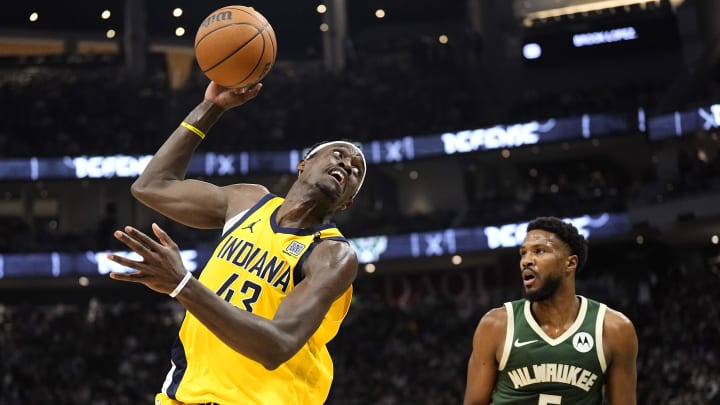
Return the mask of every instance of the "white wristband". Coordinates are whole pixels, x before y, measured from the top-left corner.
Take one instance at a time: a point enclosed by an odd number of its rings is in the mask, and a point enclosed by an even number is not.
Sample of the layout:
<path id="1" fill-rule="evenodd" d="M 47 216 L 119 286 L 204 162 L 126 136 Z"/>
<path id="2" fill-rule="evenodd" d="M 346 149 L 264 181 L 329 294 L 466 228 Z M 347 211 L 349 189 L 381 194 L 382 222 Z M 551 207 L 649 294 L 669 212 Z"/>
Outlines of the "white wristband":
<path id="1" fill-rule="evenodd" d="M 175 298 L 181 291 L 186 285 L 192 276 L 191 272 L 187 271 L 183 278 L 175 288 L 172 292 L 168 293 L 170 297 Z"/>

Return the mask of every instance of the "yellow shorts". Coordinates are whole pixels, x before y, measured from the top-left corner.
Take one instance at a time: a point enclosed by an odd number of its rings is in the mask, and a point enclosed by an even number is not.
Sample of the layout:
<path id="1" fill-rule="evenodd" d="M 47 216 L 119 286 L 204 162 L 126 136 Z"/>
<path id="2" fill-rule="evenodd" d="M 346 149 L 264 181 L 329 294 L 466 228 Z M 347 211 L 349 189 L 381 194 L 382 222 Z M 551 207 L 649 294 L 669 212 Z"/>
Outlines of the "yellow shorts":
<path id="1" fill-rule="evenodd" d="M 170 398 L 166 395 L 163 393 L 157 393 L 155 399 L 155 405 L 196 405 L 194 404 L 187 404 Z M 220 405 L 213 403 L 210 402 L 202 404 L 196 404 L 199 405 Z"/>

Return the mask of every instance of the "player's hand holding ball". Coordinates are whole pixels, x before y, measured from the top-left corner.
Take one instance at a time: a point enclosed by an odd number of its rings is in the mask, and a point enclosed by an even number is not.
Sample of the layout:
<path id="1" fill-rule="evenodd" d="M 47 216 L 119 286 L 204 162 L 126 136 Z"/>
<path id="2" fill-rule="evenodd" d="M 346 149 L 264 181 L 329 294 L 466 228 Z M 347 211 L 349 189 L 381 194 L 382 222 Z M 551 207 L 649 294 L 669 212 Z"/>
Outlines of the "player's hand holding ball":
<path id="1" fill-rule="evenodd" d="M 262 83 L 258 83 L 249 88 L 238 88 L 236 89 L 223 87 L 212 81 L 208 86 L 205 92 L 204 99 L 213 103 L 225 111 L 243 104 L 256 97 L 259 92 L 262 88 Z"/>

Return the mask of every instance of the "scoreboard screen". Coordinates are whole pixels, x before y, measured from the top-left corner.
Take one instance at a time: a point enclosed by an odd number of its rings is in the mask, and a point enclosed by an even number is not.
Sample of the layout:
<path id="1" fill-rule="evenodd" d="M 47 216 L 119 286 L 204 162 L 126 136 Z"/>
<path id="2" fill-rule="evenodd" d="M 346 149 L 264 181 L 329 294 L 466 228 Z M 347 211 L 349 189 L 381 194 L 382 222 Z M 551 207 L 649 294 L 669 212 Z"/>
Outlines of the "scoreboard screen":
<path id="1" fill-rule="evenodd" d="M 658 54 L 676 52 L 680 50 L 680 38 L 675 13 L 669 12 L 650 12 L 581 20 L 570 19 L 566 21 L 527 28 L 523 34 L 522 57 L 526 65 L 573 64 L 594 63 L 604 60 L 621 61 L 625 59 L 641 58 L 649 54 Z"/>

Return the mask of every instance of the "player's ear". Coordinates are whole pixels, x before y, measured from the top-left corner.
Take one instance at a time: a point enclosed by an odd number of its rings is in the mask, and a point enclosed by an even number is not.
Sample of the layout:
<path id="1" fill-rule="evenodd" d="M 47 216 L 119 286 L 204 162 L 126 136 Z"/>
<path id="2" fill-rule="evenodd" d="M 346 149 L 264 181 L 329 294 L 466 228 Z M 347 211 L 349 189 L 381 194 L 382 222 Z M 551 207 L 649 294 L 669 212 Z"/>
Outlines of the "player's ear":
<path id="1" fill-rule="evenodd" d="M 301 160 L 301 161 L 297 163 L 296 168 L 298 172 L 298 176 L 300 175 L 305 168 L 305 160 Z"/>
<path id="2" fill-rule="evenodd" d="M 566 266 L 568 270 L 575 272 L 577 268 L 578 260 L 578 256 L 576 255 L 569 255 L 567 261 Z"/>

